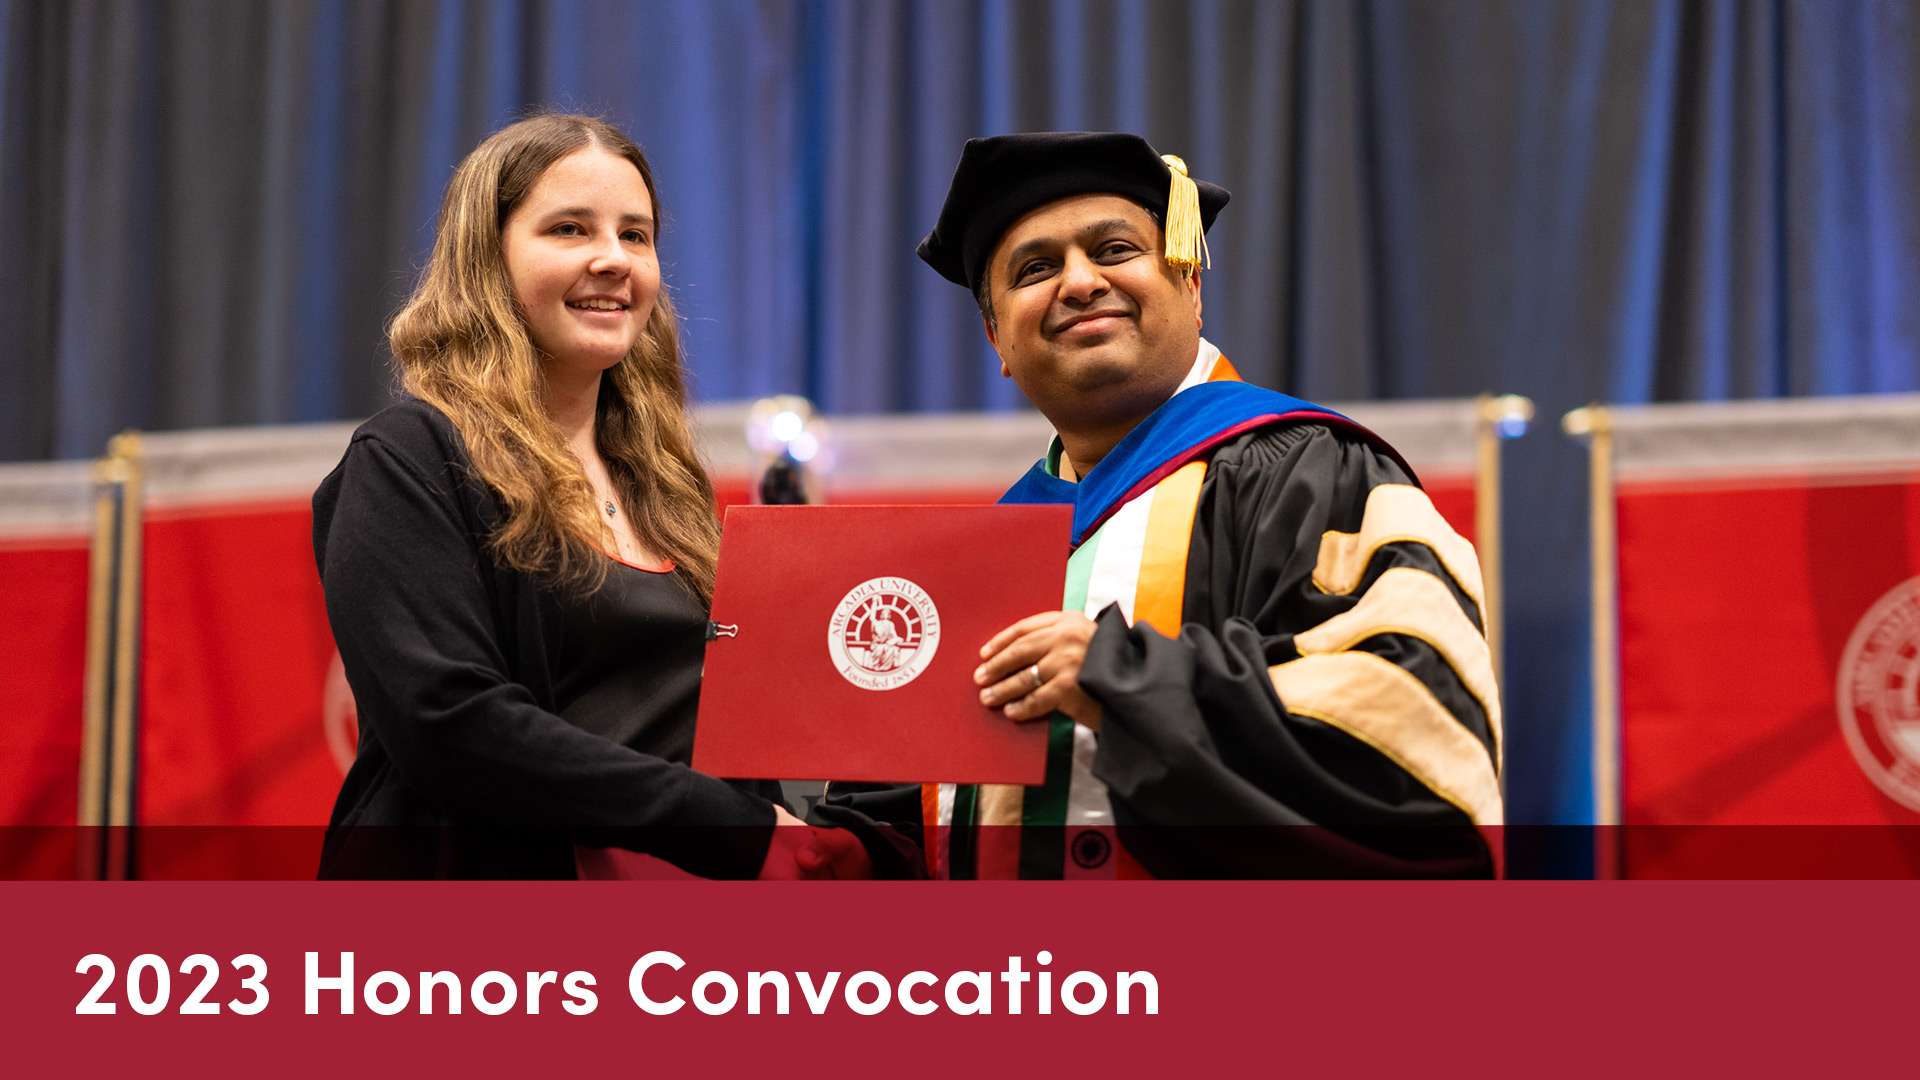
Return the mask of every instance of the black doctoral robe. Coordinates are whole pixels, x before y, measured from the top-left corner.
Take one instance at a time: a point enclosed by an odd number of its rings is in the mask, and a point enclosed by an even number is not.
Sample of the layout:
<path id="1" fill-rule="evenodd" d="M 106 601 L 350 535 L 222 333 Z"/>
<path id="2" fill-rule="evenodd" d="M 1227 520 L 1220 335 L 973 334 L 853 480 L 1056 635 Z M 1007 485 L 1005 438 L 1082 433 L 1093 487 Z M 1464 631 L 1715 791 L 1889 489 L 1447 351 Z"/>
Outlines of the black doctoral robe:
<path id="1" fill-rule="evenodd" d="M 1301 422 L 1262 427 L 1213 450 L 1196 510 L 1188 554 L 1182 629 L 1176 639 L 1128 622 L 1115 604 L 1101 611 L 1079 682 L 1104 708 L 1092 772 L 1106 786 L 1118 840 L 1146 871 L 1158 877 L 1255 877 L 1488 876 L 1495 866 L 1484 825 L 1498 825 L 1498 701 L 1484 638 L 1479 572 L 1470 545 L 1448 528 L 1402 466 L 1360 437 L 1328 424 Z M 925 838 L 920 787 L 833 785 L 818 815 L 866 832 L 882 870 L 916 872 L 895 856 L 899 837 Z M 1034 844 L 1066 849 L 1075 842 L 1072 827 L 1022 839 L 1022 870 L 1063 864 L 1029 857 Z M 956 827 L 952 876 L 970 876 Z M 867 821 L 895 826 L 885 845 Z"/>

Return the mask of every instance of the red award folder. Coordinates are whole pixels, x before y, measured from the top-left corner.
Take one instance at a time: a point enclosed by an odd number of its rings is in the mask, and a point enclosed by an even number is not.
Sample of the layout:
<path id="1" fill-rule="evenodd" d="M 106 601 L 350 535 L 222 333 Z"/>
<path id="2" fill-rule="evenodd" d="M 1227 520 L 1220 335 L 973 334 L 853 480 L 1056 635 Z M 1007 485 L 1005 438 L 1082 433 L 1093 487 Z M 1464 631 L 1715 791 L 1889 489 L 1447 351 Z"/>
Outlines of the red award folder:
<path id="1" fill-rule="evenodd" d="M 1036 784 L 1044 780 L 1047 722 L 1016 723 L 980 704 L 972 673 L 980 663 L 979 648 L 997 631 L 1031 614 L 1060 608 L 1070 541 L 1071 507 L 1047 506 L 732 506 L 726 511 L 711 618 L 717 635 L 708 643 L 692 763 L 700 771 L 728 778 Z"/>

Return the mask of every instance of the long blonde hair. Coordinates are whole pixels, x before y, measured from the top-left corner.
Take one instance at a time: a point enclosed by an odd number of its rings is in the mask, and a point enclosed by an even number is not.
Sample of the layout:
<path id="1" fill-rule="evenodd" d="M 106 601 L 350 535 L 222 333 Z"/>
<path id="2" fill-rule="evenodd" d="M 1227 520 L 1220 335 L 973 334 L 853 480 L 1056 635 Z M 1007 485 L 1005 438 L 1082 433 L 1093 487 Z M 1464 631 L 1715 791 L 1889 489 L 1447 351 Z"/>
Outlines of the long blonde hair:
<path id="1" fill-rule="evenodd" d="M 413 293 L 388 326 L 388 336 L 403 390 L 443 411 L 459 431 L 478 477 L 498 495 L 504 512 L 488 542 L 496 561 L 564 588 L 592 591 L 605 580 L 611 540 L 586 473 L 542 407 L 543 367 L 514 293 L 502 251 L 503 224 L 542 174 L 559 159 L 591 145 L 625 158 L 637 168 L 653 201 L 656 224 L 663 219 L 651 167 L 636 144 L 600 118 L 572 115 L 540 115 L 514 123 L 489 136 L 459 164 L 445 191 L 431 257 Z M 667 556 L 703 603 L 711 600 L 719 532 L 710 481 L 697 456 L 686 415 L 686 378 L 675 316 L 664 282 L 633 351 L 603 375 L 597 406 L 596 443 L 636 532 L 656 553 Z"/>

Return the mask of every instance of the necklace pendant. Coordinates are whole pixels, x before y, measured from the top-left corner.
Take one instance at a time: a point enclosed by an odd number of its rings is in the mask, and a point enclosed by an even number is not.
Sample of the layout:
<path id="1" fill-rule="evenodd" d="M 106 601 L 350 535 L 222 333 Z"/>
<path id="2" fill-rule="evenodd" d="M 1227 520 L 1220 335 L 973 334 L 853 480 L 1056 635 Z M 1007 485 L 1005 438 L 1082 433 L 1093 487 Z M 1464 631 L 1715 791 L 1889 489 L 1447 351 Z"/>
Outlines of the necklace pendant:
<path id="1" fill-rule="evenodd" d="M 609 517 L 613 517 L 617 515 L 617 507 L 614 501 L 610 499 L 605 501 L 603 505 L 605 512 Z"/>

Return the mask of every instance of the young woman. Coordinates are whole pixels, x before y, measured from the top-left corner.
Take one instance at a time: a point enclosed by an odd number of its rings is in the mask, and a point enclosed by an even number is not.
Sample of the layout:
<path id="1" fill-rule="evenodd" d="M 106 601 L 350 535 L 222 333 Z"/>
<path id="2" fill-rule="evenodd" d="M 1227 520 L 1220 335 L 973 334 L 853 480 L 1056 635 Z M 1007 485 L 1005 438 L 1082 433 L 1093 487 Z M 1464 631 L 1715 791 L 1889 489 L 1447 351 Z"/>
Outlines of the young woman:
<path id="1" fill-rule="evenodd" d="M 777 784 L 730 784 L 688 769 L 718 537 L 710 486 L 690 439 L 676 320 L 662 285 L 656 243 L 661 218 L 653 176 L 638 146 L 606 123 L 586 116 L 541 115 L 491 135 L 459 165 L 445 193 L 429 266 L 388 332 L 406 398 L 365 423 L 314 498 L 316 553 L 331 624 L 360 713 L 360 747 L 333 810 L 322 876 L 574 877 L 576 844 L 638 849 L 705 877 L 830 876 L 865 859 L 847 832 L 801 827 L 782 805 Z"/>

